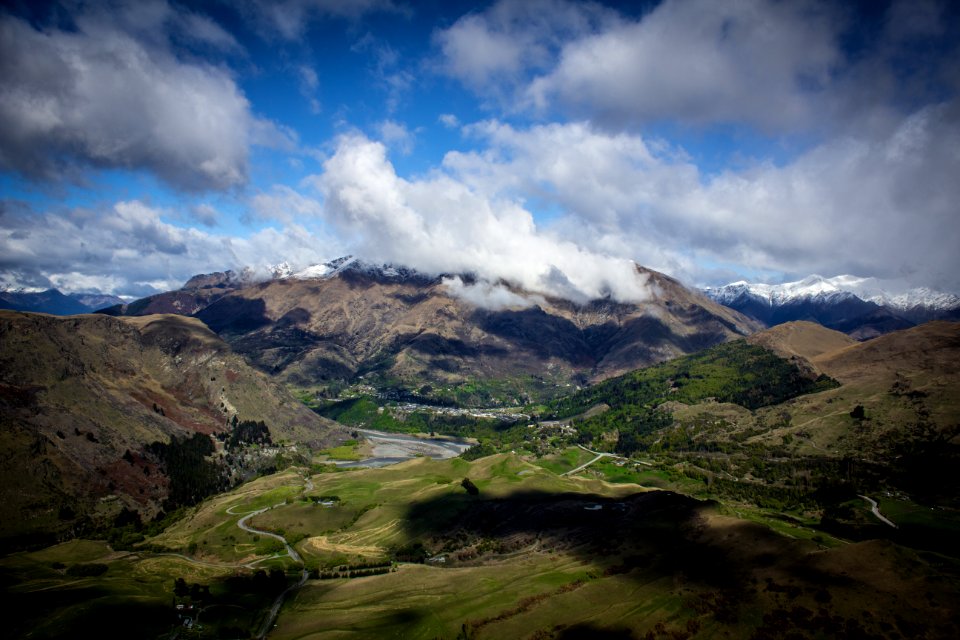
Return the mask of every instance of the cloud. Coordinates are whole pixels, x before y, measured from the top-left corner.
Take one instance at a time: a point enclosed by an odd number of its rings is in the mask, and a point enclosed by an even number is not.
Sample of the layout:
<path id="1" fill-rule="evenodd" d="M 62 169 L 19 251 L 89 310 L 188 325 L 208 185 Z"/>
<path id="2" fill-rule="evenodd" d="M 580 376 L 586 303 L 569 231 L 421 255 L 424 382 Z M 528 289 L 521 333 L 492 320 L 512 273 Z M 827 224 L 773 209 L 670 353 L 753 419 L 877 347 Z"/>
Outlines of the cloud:
<path id="1" fill-rule="evenodd" d="M 438 30 L 432 39 L 442 55 L 437 66 L 440 72 L 460 80 L 475 91 L 487 95 L 493 92 L 503 98 L 524 82 L 527 72 L 551 66 L 563 40 L 588 33 L 614 19 L 615 13 L 596 4 L 574 3 L 561 0 L 502 0 L 482 13 L 470 13 L 462 17 L 447 29 Z"/>
<path id="2" fill-rule="evenodd" d="M 319 77 L 313 68 L 305 65 L 300 65 L 297 70 L 299 78 L 300 90 L 302 96 L 308 100 L 311 113 L 315 114 L 319 114 L 322 110 L 320 102 L 316 97 L 316 93 L 319 87 Z"/>
<path id="3" fill-rule="evenodd" d="M 955 7 L 943 2 L 894 2 L 865 11 L 817 0 L 744 0 L 732 3 L 709 0 L 665 0 L 633 16 L 595 5 L 561 0 L 501 0 L 483 11 L 470 13 L 433 36 L 439 55 L 437 70 L 462 82 L 490 107 L 545 118 L 559 115 L 587 120 L 610 130 L 636 130 L 654 123 L 680 123 L 693 126 L 742 125 L 776 135 L 854 128 L 871 119 L 899 118 L 925 104 L 942 100 L 960 90 L 960 24 Z"/>
<path id="4" fill-rule="evenodd" d="M 830 81 L 832 71 L 841 59 L 837 39 L 840 22 L 826 7 L 814 2 L 774 2 L 770 0 L 752 0 L 736 3 L 721 3 L 708 0 L 668 0 L 638 21 L 626 20 L 612 28 L 565 43 L 555 67 L 530 82 L 525 95 L 540 110 L 557 100 L 573 113 L 590 115 L 593 119 L 614 125 L 671 120 L 701 123 L 746 121 L 773 130 L 811 123 L 818 94 Z"/>
<path id="5" fill-rule="evenodd" d="M 386 156 L 386 147 L 357 133 L 341 137 L 335 154 L 324 163 L 324 173 L 311 180 L 324 196 L 324 215 L 339 231 L 347 245 L 358 254 L 374 260 L 404 264 L 429 273 L 472 273 L 493 283 L 502 280 L 526 290 L 583 301 L 608 295 L 618 300 L 640 301 L 648 297 L 644 279 L 638 275 L 629 259 L 611 257 L 551 236 L 538 229 L 531 214 L 511 198 L 491 198 L 470 188 L 465 184 L 439 172 L 423 179 L 409 181 L 399 177 Z"/>
<path id="6" fill-rule="evenodd" d="M 447 113 L 445 113 L 438 116 L 438 120 L 444 127 L 452 129 L 456 128 L 460 126 L 460 122 L 456 115 Z"/>
<path id="7" fill-rule="evenodd" d="M 960 200 L 960 184 L 949 176 L 960 175 L 960 103 L 955 101 L 921 108 L 892 126 L 828 140 L 781 166 L 765 163 L 704 176 L 682 150 L 633 134 L 608 132 L 585 123 L 555 124 L 519 129 L 494 121 L 470 125 L 466 130 L 480 142 L 481 151 L 448 153 L 442 164 L 447 178 L 490 200 L 526 197 L 539 208 L 561 212 L 549 230 L 553 237 L 567 239 L 585 251 L 629 258 L 694 283 L 728 278 L 730 265 L 800 277 L 813 273 L 871 275 L 883 278 L 908 278 L 916 284 L 960 291 L 956 252 L 960 239 L 955 203 Z"/>
<path id="8" fill-rule="evenodd" d="M 403 123 L 399 123 L 391 120 L 387 120 L 380 123 L 378 127 L 382 141 L 392 148 L 397 150 L 404 155 L 408 155 L 412 152 L 414 144 L 414 136 Z"/>
<path id="9" fill-rule="evenodd" d="M 291 144 L 291 132 L 253 115 L 248 101 L 226 69 L 173 54 L 172 37 L 179 36 L 215 47 L 236 48 L 235 41 L 207 18 L 190 13 L 174 13 L 165 2 L 154 2 L 110 12 L 95 7 L 75 16 L 75 30 L 49 27 L 41 31 L 13 15 L 0 15 L 0 117 L 6 125 L 0 129 L 0 167 L 35 180 L 57 180 L 74 177 L 86 167 L 149 170 L 176 188 L 192 191 L 233 187 L 247 182 L 249 146 L 255 143 L 278 147 Z"/>
<path id="10" fill-rule="evenodd" d="M 247 15 L 254 28 L 260 31 L 263 35 L 276 36 L 288 40 L 298 40 L 304 36 L 311 22 L 322 19 L 345 19 L 354 21 L 368 14 L 379 12 L 388 12 L 403 13 L 403 11 L 390 0 L 247 0 L 239 3 L 240 10 Z"/>
<path id="11" fill-rule="evenodd" d="M 213 227 L 217 225 L 220 219 L 220 214 L 215 207 L 206 203 L 199 203 L 191 208 L 192 218 L 207 227 Z"/>
<path id="12" fill-rule="evenodd" d="M 214 270 L 251 268 L 265 277 L 272 265 L 285 261 L 298 269 L 337 255 L 338 249 L 322 232 L 291 223 L 280 229 L 266 228 L 243 238 L 214 234 L 194 229 L 177 227 L 163 220 L 167 212 L 134 200 L 121 202 L 102 210 L 75 209 L 59 212 L 36 213 L 18 208 L 6 211 L 0 218 L 0 281 L 9 285 L 47 288 L 55 286 L 67 292 L 89 291 L 138 296 L 179 288 L 192 275 Z"/>
<path id="13" fill-rule="evenodd" d="M 540 296 L 534 295 L 521 295 L 512 291 L 503 284 L 492 284 L 488 282 L 480 282 L 465 284 L 460 276 L 443 277 L 442 283 L 452 296 L 466 301 L 475 306 L 495 311 L 505 309 L 518 309 L 527 308 L 537 304 L 542 304 L 546 301 Z"/>

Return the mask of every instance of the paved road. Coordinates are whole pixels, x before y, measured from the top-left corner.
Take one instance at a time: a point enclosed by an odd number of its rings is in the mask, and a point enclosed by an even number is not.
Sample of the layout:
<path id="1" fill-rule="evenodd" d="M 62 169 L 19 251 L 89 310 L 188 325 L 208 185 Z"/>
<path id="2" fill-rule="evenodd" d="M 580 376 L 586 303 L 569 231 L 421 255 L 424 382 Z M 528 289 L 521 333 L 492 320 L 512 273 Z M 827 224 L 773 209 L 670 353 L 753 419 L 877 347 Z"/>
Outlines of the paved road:
<path id="1" fill-rule="evenodd" d="M 560 476 L 572 475 L 586 468 L 592 464 L 605 457 L 622 458 L 624 457 L 612 453 L 598 452 L 594 451 L 587 448 L 582 445 L 578 445 L 578 447 L 596 456 L 596 457 L 576 468 L 562 474 Z"/>
<path id="2" fill-rule="evenodd" d="M 863 495 L 859 495 L 857 496 L 867 501 L 871 506 L 871 512 L 880 520 L 886 524 L 894 528 L 898 528 L 896 524 L 881 514 L 878 507 L 878 503 L 874 500 L 868 497 Z"/>
<path id="3" fill-rule="evenodd" d="M 255 534 L 270 537 L 283 543 L 288 556 L 295 562 L 302 565 L 303 561 L 302 559 L 293 547 L 289 545 L 283 536 L 267 531 L 260 530 L 247 525 L 246 521 L 255 516 L 263 513 L 272 508 L 284 506 L 287 503 L 283 502 L 251 512 L 245 515 L 237 522 L 237 526 L 246 531 Z"/>

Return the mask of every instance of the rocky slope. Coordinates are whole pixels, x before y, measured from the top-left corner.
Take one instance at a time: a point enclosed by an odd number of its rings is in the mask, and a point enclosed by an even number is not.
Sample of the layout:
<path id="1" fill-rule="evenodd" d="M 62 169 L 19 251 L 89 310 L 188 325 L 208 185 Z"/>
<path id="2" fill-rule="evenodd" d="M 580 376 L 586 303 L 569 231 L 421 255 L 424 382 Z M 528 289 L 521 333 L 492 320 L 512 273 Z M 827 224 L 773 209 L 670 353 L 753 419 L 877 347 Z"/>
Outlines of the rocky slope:
<path id="1" fill-rule="evenodd" d="M 345 437 L 336 425 L 315 415 L 266 376 L 252 369 L 199 320 L 171 315 L 119 319 L 102 315 L 59 317 L 4 311 L 0 313 L 0 485 L 0 538 L 7 542 L 41 532 L 62 535 L 106 524 L 126 509 L 147 519 L 156 515 L 173 491 L 181 490 L 173 476 L 172 438 L 182 443 L 202 434 L 195 442 L 215 452 L 209 457 L 220 477 L 212 481 L 229 483 L 233 476 L 222 443 L 235 415 L 242 421 L 265 421 L 274 443 L 288 443 L 283 452 L 289 455 Z M 207 487 L 187 487 L 180 494 L 199 498 Z"/>

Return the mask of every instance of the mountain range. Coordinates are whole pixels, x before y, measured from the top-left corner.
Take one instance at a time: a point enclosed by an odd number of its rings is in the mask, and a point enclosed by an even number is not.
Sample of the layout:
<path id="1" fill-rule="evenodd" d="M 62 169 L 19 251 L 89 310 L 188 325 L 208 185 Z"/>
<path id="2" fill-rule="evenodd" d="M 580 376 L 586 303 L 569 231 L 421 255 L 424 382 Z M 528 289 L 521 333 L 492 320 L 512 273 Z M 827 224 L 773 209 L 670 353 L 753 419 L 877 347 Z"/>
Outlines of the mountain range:
<path id="1" fill-rule="evenodd" d="M 398 387 L 435 400 L 454 400 L 471 404 L 523 402 L 708 347 L 755 331 L 761 325 L 658 272 L 636 267 L 635 277 L 646 285 L 652 296 L 642 303 L 621 303 L 608 299 L 580 303 L 528 293 L 504 283 L 482 283 L 468 275 L 429 276 L 401 267 L 368 264 L 348 257 L 298 273 L 280 273 L 269 281 L 249 282 L 231 272 L 194 277 L 181 289 L 102 311 L 114 315 L 178 313 L 199 318 L 256 367 L 295 387 L 322 389 L 364 381 L 379 387 Z M 472 295 L 477 292 L 499 297 L 496 305 Z"/>
<path id="2" fill-rule="evenodd" d="M 741 281 L 714 288 L 706 288 L 702 291 L 713 300 L 738 311 L 769 327 L 795 320 L 810 320 L 860 339 L 868 339 L 888 332 L 908 328 L 935 319 L 960 320 L 960 296 L 938 292 L 925 288 L 901 290 L 896 293 L 876 279 L 843 275 L 830 278 L 813 275 L 798 281 L 775 285 L 751 283 Z"/>
<path id="3" fill-rule="evenodd" d="M 112 295 L 93 293 L 78 293 L 64 294 L 56 289 L 50 289 L 43 291 L 27 291 L 22 290 L 0 290 L 0 309 L 37 312 L 59 315 L 70 315 L 95 312 L 100 309 L 123 303 L 123 299 Z"/>

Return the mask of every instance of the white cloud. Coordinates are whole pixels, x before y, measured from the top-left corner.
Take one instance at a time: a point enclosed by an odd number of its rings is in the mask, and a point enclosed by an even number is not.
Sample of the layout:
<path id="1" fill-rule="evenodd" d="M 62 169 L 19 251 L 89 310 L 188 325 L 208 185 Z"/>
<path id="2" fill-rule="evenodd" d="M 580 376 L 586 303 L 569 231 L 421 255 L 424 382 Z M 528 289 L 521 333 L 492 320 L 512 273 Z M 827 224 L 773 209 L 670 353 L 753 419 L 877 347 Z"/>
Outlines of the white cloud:
<path id="1" fill-rule="evenodd" d="M 829 83 L 831 72 L 841 59 L 837 39 L 840 22 L 824 6 L 814 2 L 775 2 L 771 0 L 747 0 L 733 4 L 708 0 L 668 0 L 638 21 L 624 21 L 614 27 L 565 43 L 555 67 L 531 82 L 525 97 L 542 110 L 557 101 L 570 110 L 615 125 L 665 120 L 701 123 L 724 122 L 749 122 L 770 129 L 810 124 L 820 89 Z"/>
<path id="2" fill-rule="evenodd" d="M 885 278 L 908 277 L 915 283 L 960 291 L 956 254 L 960 233 L 955 204 L 960 198 L 960 184 L 949 176 L 960 175 L 960 104 L 953 103 L 923 108 L 900 121 L 896 127 L 825 142 L 781 167 L 764 163 L 741 171 L 728 170 L 713 177 L 704 176 L 680 150 L 652 144 L 637 134 L 609 133 L 584 123 L 538 126 L 521 130 L 493 121 L 466 128 L 481 141 L 482 152 L 449 152 L 444 161 L 447 177 L 490 199 L 525 196 L 563 214 L 552 226 L 553 235 L 575 241 L 582 250 L 629 258 L 692 282 L 727 278 L 729 265 L 794 275 L 851 273 Z"/>
<path id="3" fill-rule="evenodd" d="M 285 261 L 298 269 L 338 254 L 339 248 L 321 232 L 292 223 L 280 229 L 266 228 L 243 238 L 220 235 L 174 226 L 163 220 L 166 212 L 150 207 L 139 201 L 124 201 L 102 211 L 81 210 L 42 213 L 16 211 L 0 216 L 0 282 L 43 288 L 55 286 L 66 292 L 98 290 L 106 293 L 140 296 L 180 287 L 190 276 L 214 270 L 251 268 L 266 277 L 270 266 Z"/>
<path id="4" fill-rule="evenodd" d="M 314 115 L 319 114 L 322 110 L 320 102 L 316 97 L 316 93 L 319 88 L 319 78 L 316 72 L 313 68 L 306 65 L 302 65 L 298 67 L 297 72 L 299 78 L 301 95 L 308 100 L 310 110 Z"/>
<path id="5" fill-rule="evenodd" d="M 545 69 L 551 66 L 563 41 L 591 32 L 615 20 L 615 13 L 596 4 L 574 3 L 563 0 L 502 0 L 483 12 L 466 14 L 448 28 L 434 33 L 434 41 L 441 53 L 439 68 L 441 72 L 459 79 L 474 90 L 484 95 L 497 94 L 504 98 L 524 81 L 528 71 Z"/>
<path id="6" fill-rule="evenodd" d="M 446 127 L 451 129 L 459 127 L 460 122 L 456 115 L 447 113 L 443 113 L 438 117 L 438 121 Z"/>
<path id="7" fill-rule="evenodd" d="M 193 218 L 205 226 L 209 227 L 213 227 L 217 225 L 220 219 L 220 212 L 214 207 L 207 203 L 199 203 L 191 208 L 191 213 Z"/>
<path id="8" fill-rule="evenodd" d="M 282 147 L 291 144 L 291 132 L 252 115 L 250 105 L 228 71 L 218 66 L 178 58 L 162 34 L 186 33 L 190 38 L 229 47 L 232 41 L 207 18 L 184 13 L 177 22 L 166 3 L 151 3 L 113 14 L 94 9 L 76 16 L 77 30 L 67 31 L 54 28 L 39 31 L 23 20 L 10 16 L 0 16 L 0 114 L 5 126 L 0 129 L 0 168 L 16 171 L 33 179 L 59 179 L 87 166 L 129 169 L 147 169 L 175 187 L 189 190 L 226 189 L 247 181 L 249 145 L 256 143 Z M 169 32 L 185 19 L 187 32 Z"/>
<path id="9" fill-rule="evenodd" d="M 399 123 L 391 120 L 387 120 L 380 123 L 378 127 L 381 139 L 386 144 L 390 147 L 395 149 L 404 155 L 408 155 L 412 152 L 414 144 L 414 136 L 403 123 Z"/>
<path id="10" fill-rule="evenodd" d="M 325 218 L 339 229 L 348 245 L 357 253 L 375 260 L 403 264 L 431 273 L 473 273 L 491 282 L 504 280 L 523 289 L 582 301 L 610 294 L 617 300 L 641 300 L 647 297 L 644 279 L 636 273 L 629 259 L 611 257 L 551 236 L 538 229 L 531 214 L 510 198 L 490 198 L 441 173 L 412 182 L 399 177 L 387 159 L 385 146 L 357 134 L 341 137 L 336 153 L 324 163 L 324 172 L 312 181 L 323 192 Z"/>
<path id="11" fill-rule="evenodd" d="M 239 3 L 240 9 L 248 15 L 255 28 L 265 35 L 276 36 L 289 40 L 297 40 L 303 36 L 312 21 L 329 18 L 356 20 L 367 14 L 378 12 L 388 12 L 403 13 L 391 0 L 244 0 Z"/>
<path id="12" fill-rule="evenodd" d="M 494 284 L 487 282 L 465 283 L 460 276 L 443 277 L 442 282 L 452 296 L 466 301 L 475 306 L 491 310 L 514 309 L 527 308 L 537 304 L 544 304 L 545 300 L 541 296 L 533 295 L 521 295 L 512 291 L 506 286 L 500 283 Z"/>

